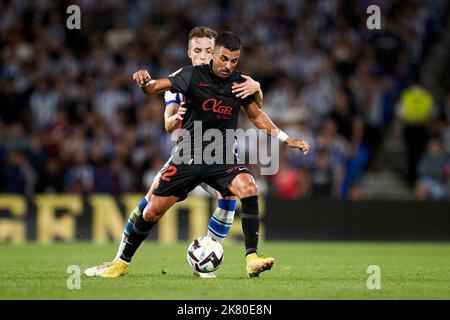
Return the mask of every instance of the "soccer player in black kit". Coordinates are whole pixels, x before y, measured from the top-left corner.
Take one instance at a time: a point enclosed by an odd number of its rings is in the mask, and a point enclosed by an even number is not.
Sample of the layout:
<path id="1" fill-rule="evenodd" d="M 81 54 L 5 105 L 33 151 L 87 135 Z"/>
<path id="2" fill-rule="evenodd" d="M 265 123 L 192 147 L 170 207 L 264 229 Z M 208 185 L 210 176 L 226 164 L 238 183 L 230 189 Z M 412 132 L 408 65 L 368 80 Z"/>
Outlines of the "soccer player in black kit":
<path id="1" fill-rule="evenodd" d="M 231 32 L 222 32 L 216 39 L 213 58 L 209 65 L 191 66 L 184 67 L 167 78 L 153 80 L 145 69 L 133 74 L 133 78 L 145 93 L 150 95 L 168 90 L 180 92 L 185 96 L 186 112 L 181 126 L 180 137 L 173 159 L 165 167 L 159 184 L 154 191 L 149 202 L 143 212 L 136 220 L 120 259 L 103 273 L 101 277 L 114 278 L 126 274 L 128 265 L 139 246 L 146 239 L 152 228 L 171 206 L 187 197 L 188 193 L 201 183 L 204 182 L 216 189 L 224 196 L 235 195 L 241 200 L 242 208 L 241 220 L 245 239 L 247 271 L 248 277 L 257 277 L 262 272 L 272 267 L 274 259 L 270 257 L 263 258 L 257 253 L 259 225 L 259 215 L 257 187 L 254 179 L 245 165 L 238 165 L 234 152 L 234 135 L 229 139 L 229 131 L 236 129 L 241 106 L 246 114 L 256 127 L 281 140 L 290 147 L 300 149 L 306 154 L 309 148 L 308 143 L 300 139 L 289 137 L 275 125 L 253 100 L 253 95 L 242 99 L 235 96 L 232 91 L 232 86 L 243 81 L 240 71 L 236 69 L 240 56 L 241 43 L 239 38 Z M 211 148 L 210 139 L 203 139 L 199 144 L 195 137 L 203 134 L 209 129 L 219 130 L 221 138 L 214 140 L 213 144 L 215 164 L 202 158 L 205 148 Z"/>

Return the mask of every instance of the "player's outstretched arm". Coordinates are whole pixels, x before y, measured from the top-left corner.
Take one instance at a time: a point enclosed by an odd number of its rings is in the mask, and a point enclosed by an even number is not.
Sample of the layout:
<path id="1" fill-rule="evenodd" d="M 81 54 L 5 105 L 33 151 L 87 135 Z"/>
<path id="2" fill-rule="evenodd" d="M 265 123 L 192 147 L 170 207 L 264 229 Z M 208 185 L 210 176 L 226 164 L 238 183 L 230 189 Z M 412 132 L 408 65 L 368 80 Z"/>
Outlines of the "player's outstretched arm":
<path id="1" fill-rule="evenodd" d="M 306 141 L 296 138 L 290 137 L 276 126 L 272 121 L 267 115 L 267 114 L 260 109 L 255 101 L 249 104 L 242 107 L 247 116 L 254 125 L 258 128 L 262 130 L 267 134 L 275 137 L 282 141 L 290 147 L 293 148 L 297 148 L 303 151 L 306 156 L 309 150 L 309 145 Z"/>
<path id="2" fill-rule="evenodd" d="M 260 87 L 260 82 L 256 81 L 249 76 L 245 75 L 241 76 L 246 80 L 243 82 L 232 86 L 232 92 L 239 98 L 244 99 L 249 96 L 254 95 L 255 99 L 255 101 L 260 108 L 262 108 L 263 104 L 263 94 Z"/>
<path id="3" fill-rule="evenodd" d="M 152 79 L 148 71 L 146 70 L 139 70 L 133 74 L 133 79 L 140 87 L 143 92 L 149 95 L 172 89 L 172 84 L 170 80 L 166 78 L 158 79 Z"/>

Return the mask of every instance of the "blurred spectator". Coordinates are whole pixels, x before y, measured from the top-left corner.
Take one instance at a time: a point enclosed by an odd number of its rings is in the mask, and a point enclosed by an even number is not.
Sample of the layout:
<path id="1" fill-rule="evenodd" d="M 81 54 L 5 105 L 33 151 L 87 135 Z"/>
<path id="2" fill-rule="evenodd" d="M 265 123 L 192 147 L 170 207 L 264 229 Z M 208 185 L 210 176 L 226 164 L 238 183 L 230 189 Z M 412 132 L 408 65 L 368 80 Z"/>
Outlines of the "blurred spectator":
<path id="1" fill-rule="evenodd" d="M 36 91 L 31 95 L 30 100 L 30 104 L 31 110 L 33 117 L 33 125 L 35 129 L 40 130 L 44 128 L 50 124 L 53 120 L 55 116 L 58 102 L 58 96 L 56 92 L 50 88 L 50 84 L 45 80 L 38 82 L 36 86 Z"/>
<path id="2" fill-rule="evenodd" d="M 350 145 L 342 136 L 338 134 L 337 123 L 331 118 L 327 118 L 324 122 L 321 130 L 316 140 L 315 147 L 317 155 L 315 161 L 321 161 L 317 165 L 322 171 L 326 169 L 327 175 L 331 174 L 330 188 L 328 195 L 334 198 L 340 198 L 342 192 L 341 188 L 345 172 L 346 162 L 349 156 L 350 149 Z M 313 191 L 314 197 L 317 193 Z"/>
<path id="3" fill-rule="evenodd" d="M 117 169 L 117 163 L 115 168 L 112 166 L 113 162 L 111 163 L 105 158 L 100 158 L 95 164 L 94 192 L 101 193 L 118 194 L 121 192 L 120 179 L 119 173 Z"/>
<path id="4" fill-rule="evenodd" d="M 417 83 L 404 90 L 401 94 L 400 103 L 398 107 L 399 116 L 403 124 L 404 140 L 407 147 L 407 180 L 411 185 L 416 181 L 417 175 L 417 165 L 425 149 L 429 133 L 428 126 L 433 114 L 433 97 L 428 90 Z"/>
<path id="5" fill-rule="evenodd" d="M 38 182 L 36 188 L 36 193 L 59 193 L 64 191 L 64 181 L 63 176 L 61 172 L 60 164 L 57 158 L 51 157 L 46 161 L 44 169 L 39 177 Z"/>
<path id="6" fill-rule="evenodd" d="M 443 109 L 444 119 L 445 120 L 444 125 L 442 137 L 443 137 L 443 147 L 445 152 L 450 155 L 450 93 L 448 93 L 447 96 Z"/>
<path id="7" fill-rule="evenodd" d="M 374 46 L 376 54 L 376 58 L 381 68 L 382 72 L 390 74 L 394 74 L 396 70 L 397 64 L 401 54 L 403 45 L 401 37 L 394 31 L 395 25 L 395 21 L 393 17 L 386 17 L 383 21 L 383 26 L 382 30 L 373 37 L 372 42 Z"/>
<path id="8" fill-rule="evenodd" d="M 336 90 L 334 98 L 334 105 L 329 115 L 337 124 L 339 134 L 346 138 L 348 141 L 352 141 L 353 131 L 353 125 L 356 115 L 356 111 L 350 100 L 348 93 L 344 89 L 340 88 Z"/>
<path id="9" fill-rule="evenodd" d="M 347 198 L 355 200 L 361 199 L 362 195 L 361 186 L 360 184 L 364 171 L 367 167 L 369 159 L 369 150 L 366 144 L 363 143 L 364 131 L 365 129 L 364 124 L 361 119 L 355 119 L 353 123 L 352 134 L 352 139 L 350 142 L 350 149 L 348 157 L 346 161 L 345 173 L 342 184 L 341 197 L 345 199 Z"/>
<path id="10" fill-rule="evenodd" d="M 308 194 L 309 190 L 309 185 L 308 176 L 305 170 L 303 170 L 290 166 L 287 161 L 288 159 L 287 148 L 283 145 L 280 157 L 280 167 L 279 171 L 276 175 L 272 177 L 272 181 L 276 196 L 282 199 L 293 199 L 304 198 Z"/>
<path id="11" fill-rule="evenodd" d="M 437 138 L 431 138 L 427 146 L 426 152 L 419 163 L 418 172 L 418 180 L 416 186 L 416 197 L 421 200 L 432 199 L 442 199 L 448 195 L 448 189 L 447 182 L 449 174 L 450 164 L 448 156 L 443 151 L 441 141 Z"/>
<path id="12" fill-rule="evenodd" d="M 23 194 L 27 196 L 32 196 L 35 191 L 35 186 L 37 178 L 36 173 L 33 168 L 29 163 L 24 153 L 20 151 L 12 150 L 7 154 L 6 159 L 6 163 L 3 168 L 4 188 L 4 193 L 18 193 Z"/>
<path id="13" fill-rule="evenodd" d="M 64 188 L 66 192 L 82 194 L 91 192 L 95 190 L 95 172 L 94 168 L 88 161 L 86 156 L 83 152 L 79 152 L 74 155 L 74 163 L 66 173 L 64 180 Z"/>
<path id="14" fill-rule="evenodd" d="M 28 148 L 28 142 L 24 126 L 20 123 L 14 123 L 7 127 L 5 131 L 6 135 L 5 136 L 4 146 L 6 150 L 12 150 L 17 151 L 26 152 Z"/>
<path id="15" fill-rule="evenodd" d="M 325 150 L 319 150 L 316 155 L 315 163 L 312 169 L 311 178 L 312 192 L 315 197 L 324 197 L 328 198 L 332 197 L 334 179 L 333 172 L 329 155 Z"/>
<path id="16" fill-rule="evenodd" d="M 35 135 L 31 135 L 28 140 L 28 157 L 29 161 L 33 168 L 35 172 L 39 173 L 43 172 L 46 164 L 48 155 L 42 144 L 42 138 L 37 134 Z"/>

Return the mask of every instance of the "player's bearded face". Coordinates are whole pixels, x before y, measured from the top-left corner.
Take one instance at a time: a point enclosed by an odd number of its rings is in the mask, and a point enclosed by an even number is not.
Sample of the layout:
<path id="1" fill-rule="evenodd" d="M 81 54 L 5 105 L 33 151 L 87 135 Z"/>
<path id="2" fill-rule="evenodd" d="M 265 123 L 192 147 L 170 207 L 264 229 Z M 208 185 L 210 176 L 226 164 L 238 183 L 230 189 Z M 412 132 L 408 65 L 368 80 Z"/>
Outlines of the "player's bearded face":
<path id="1" fill-rule="evenodd" d="M 214 45 L 214 40 L 209 38 L 194 38 L 189 41 L 188 55 L 192 62 L 193 66 L 205 64 L 208 64 L 212 58 L 213 51 Z"/>
<path id="2" fill-rule="evenodd" d="M 215 49 L 213 56 L 213 70 L 216 75 L 221 78 L 226 78 L 230 76 L 236 68 L 239 60 L 240 54 L 240 50 L 231 51 L 223 47 L 220 47 Z"/>

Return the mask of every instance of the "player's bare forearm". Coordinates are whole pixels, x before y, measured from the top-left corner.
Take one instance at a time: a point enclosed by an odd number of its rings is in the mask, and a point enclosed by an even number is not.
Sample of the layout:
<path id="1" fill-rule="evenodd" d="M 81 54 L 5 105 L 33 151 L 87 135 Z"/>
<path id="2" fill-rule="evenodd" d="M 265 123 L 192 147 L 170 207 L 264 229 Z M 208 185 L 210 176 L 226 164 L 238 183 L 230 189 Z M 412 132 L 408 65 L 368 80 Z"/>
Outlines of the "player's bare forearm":
<path id="1" fill-rule="evenodd" d="M 289 137 L 277 127 L 267 115 L 267 114 L 258 107 L 255 102 L 243 107 L 246 114 L 252 123 L 259 129 L 263 130 L 267 134 L 276 137 L 280 139 L 291 148 L 297 148 L 303 151 L 306 156 L 309 150 L 309 144 L 305 141 L 297 138 Z M 283 139 L 279 137 L 280 133 L 286 137 Z"/>
<path id="2" fill-rule="evenodd" d="M 157 93 L 166 91 L 172 89 L 172 84 L 169 79 L 165 78 L 160 79 L 152 80 L 140 87 L 143 92 L 149 95 L 155 94 Z"/>
<path id="3" fill-rule="evenodd" d="M 142 91 L 146 94 L 150 95 L 164 91 L 172 89 L 172 84 L 170 80 L 166 78 L 158 79 L 152 79 L 150 75 L 147 70 L 139 70 L 133 74 L 133 79 L 140 87 Z"/>
<path id="4" fill-rule="evenodd" d="M 242 108 L 245 112 L 245 113 L 251 122 L 259 129 L 263 130 L 266 134 L 270 135 L 275 136 L 281 131 L 272 121 L 267 115 L 267 114 L 260 109 L 256 101 Z"/>
<path id="5" fill-rule="evenodd" d="M 166 132 L 171 133 L 179 126 L 179 120 L 178 120 L 176 115 L 170 117 L 165 119 L 165 128 Z"/>
<path id="6" fill-rule="evenodd" d="M 166 132 L 171 133 L 175 130 L 179 123 L 179 120 L 177 116 L 177 112 L 179 105 L 175 103 L 172 103 L 167 106 L 164 113 L 165 127 Z"/>
<path id="7" fill-rule="evenodd" d="M 180 122 L 183 118 L 186 111 L 186 107 L 185 109 L 184 104 L 182 101 L 181 105 L 174 103 L 167 106 L 164 114 L 165 122 L 165 129 L 168 133 L 172 133 L 173 131 L 179 127 Z"/>
<path id="8" fill-rule="evenodd" d="M 262 130 L 267 134 L 275 137 L 280 131 L 280 130 L 272 121 L 267 115 L 266 113 L 261 110 L 260 110 L 259 114 L 255 117 L 254 118 L 250 118 L 251 121 L 257 128 Z"/>

